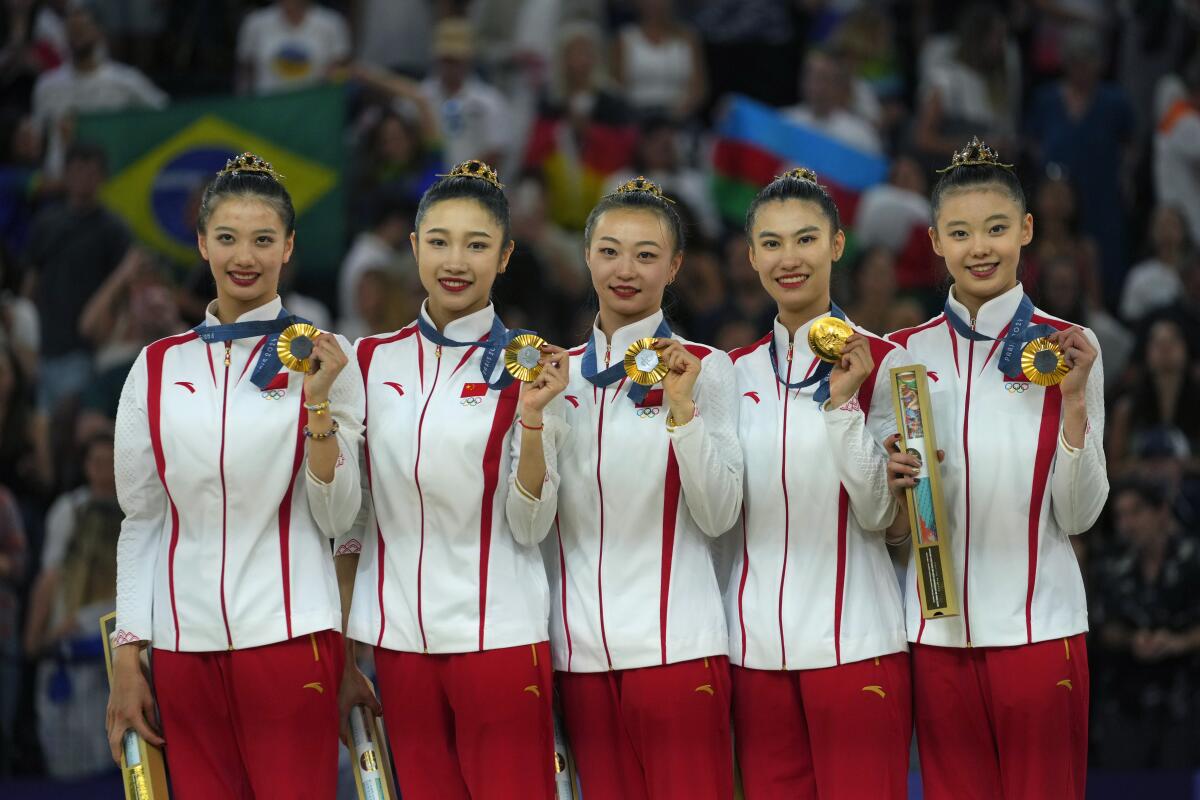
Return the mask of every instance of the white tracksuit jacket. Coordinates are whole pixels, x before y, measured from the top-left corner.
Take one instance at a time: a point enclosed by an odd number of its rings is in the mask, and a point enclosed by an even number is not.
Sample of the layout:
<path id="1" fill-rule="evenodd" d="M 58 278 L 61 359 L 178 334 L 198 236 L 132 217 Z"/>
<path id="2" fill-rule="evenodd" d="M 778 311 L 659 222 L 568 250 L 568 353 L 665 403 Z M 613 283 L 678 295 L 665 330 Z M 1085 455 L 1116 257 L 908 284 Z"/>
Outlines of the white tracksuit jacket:
<path id="1" fill-rule="evenodd" d="M 600 390 L 582 376 L 582 347 L 571 352 L 570 385 L 546 408 L 543 441 L 549 471 L 537 502 L 516 491 L 509 493 L 508 513 L 514 532 L 525 541 L 546 538 L 546 560 L 551 579 L 551 638 L 555 669 L 580 672 L 646 667 L 726 654 L 729 641 L 709 542 L 732 526 L 741 508 L 743 461 L 737 439 L 737 409 L 733 371 L 728 355 L 703 345 L 685 343 L 703 363 L 694 391 L 697 417 L 669 432 L 665 425 L 669 409 L 659 385 L 637 406 L 628 397 L 628 379 Z M 653 335 L 662 320 L 661 312 L 616 331 L 611 344 L 595 329 L 598 368 L 617 363 L 635 340 Z"/>
<path id="2" fill-rule="evenodd" d="M 336 437 L 340 452 L 332 483 L 320 483 L 306 468 L 306 442 L 302 430 L 308 416 L 302 405 L 303 375 L 282 368 L 265 392 L 250 381 L 265 336 L 208 345 L 192 331 L 159 340 L 143 349 L 130 371 L 120 399 L 115 433 L 115 466 L 118 497 L 125 515 L 118 546 L 117 619 L 118 641 L 151 640 L 155 648 L 179 651 L 220 651 L 266 645 L 320 630 L 340 629 L 340 605 L 329 541 L 350 527 L 360 506 L 359 454 L 362 432 L 362 383 L 353 360 L 338 376 L 330 393 L 332 413 L 340 428 Z M 238 322 L 276 319 L 281 309 L 279 298 L 238 318 Z M 219 324 L 209 308 L 207 324 Z"/>
<path id="3" fill-rule="evenodd" d="M 812 399 L 818 385 L 788 391 L 776 378 L 770 357 L 771 335 L 733 353 L 740 407 L 739 434 L 746 467 L 743 516 L 731 533 L 732 567 L 725 596 L 731 663 L 755 669 L 805 669 L 829 667 L 907 650 L 902 600 L 882 532 L 892 522 L 897 506 L 887 488 L 883 441 L 896 430 L 889 369 L 909 362 L 904 350 L 861 329 L 855 330 L 868 338 L 875 367 L 853 398 L 840 408 L 824 409 Z M 787 329 L 775 320 L 774 340 L 780 375 L 785 383 L 801 383 L 821 364 L 807 344 L 811 320 L 798 330 L 790 346 Z"/>
<path id="4" fill-rule="evenodd" d="M 996 342 L 973 342 L 956 333 L 943 313 L 923 325 L 888 335 L 930 371 L 929 387 L 938 446 L 946 452 L 941 475 L 961 611 L 958 617 L 924 621 L 920 614 L 915 565 L 910 558 L 906 596 L 908 640 L 942 646 L 1013 646 L 1073 635 L 1088 630 L 1083 579 L 1068 537 L 1088 530 L 1097 520 L 1109 492 L 1102 446 L 1104 419 L 1102 363 L 1097 358 L 1086 385 L 1088 429 L 1082 449 L 1069 448 L 1062 436 L 1062 396 L 1058 387 L 1043 388 L 1026 380 L 1023 375 L 1005 377 L 995 365 L 1002 347 Z M 1003 336 L 1024 294 L 1021 284 L 982 306 L 975 320 L 951 293 L 949 304 L 956 314 L 986 336 Z M 1032 321 L 1064 330 L 1072 324 L 1035 310 Z M 1085 335 L 1099 351 L 1094 333 L 1085 329 Z"/>
<path id="5" fill-rule="evenodd" d="M 339 540 L 337 553 L 361 552 L 349 622 L 349 636 L 357 641 L 405 652 L 456 653 L 497 649 L 546 641 L 549 598 L 541 554 L 535 542 L 513 538 L 505 514 L 520 384 L 515 381 L 503 390 L 489 390 L 479 370 L 483 351 L 477 347 L 440 347 L 425 339 L 415 322 L 397 332 L 360 339 L 354 346 L 366 390 L 365 508 L 351 532 Z M 442 335 L 461 343 L 486 339 L 496 311 L 490 306 L 447 325 Z"/>

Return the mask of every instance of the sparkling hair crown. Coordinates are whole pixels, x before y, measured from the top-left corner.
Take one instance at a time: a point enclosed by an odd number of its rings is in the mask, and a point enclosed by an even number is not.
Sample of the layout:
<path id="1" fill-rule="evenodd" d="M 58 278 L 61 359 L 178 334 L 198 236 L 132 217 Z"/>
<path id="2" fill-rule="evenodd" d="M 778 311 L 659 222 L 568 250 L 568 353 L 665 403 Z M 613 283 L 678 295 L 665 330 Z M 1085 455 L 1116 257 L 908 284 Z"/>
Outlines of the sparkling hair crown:
<path id="1" fill-rule="evenodd" d="M 276 172 L 270 163 L 251 152 L 247 151 L 233 158 L 228 159 L 225 166 L 217 175 L 248 173 L 257 173 L 267 175 L 277 182 L 281 180 L 283 176 Z"/>
<path id="2" fill-rule="evenodd" d="M 982 165 L 1011 170 L 1013 165 L 1001 163 L 997 152 L 975 135 L 962 149 L 954 153 L 950 165 L 937 171 L 941 175 L 959 167 L 975 165 Z"/>
<path id="3" fill-rule="evenodd" d="M 818 175 L 812 170 L 805 167 L 796 167 L 774 178 L 772 182 L 790 178 L 813 183 L 818 185 Z"/>
<path id="4" fill-rule="evenodd" d="M 615 192 L 617 194 L 643 192 L 671 203 L 675 202 L 669 198 L 665 196 L 660 186 L 642 176 L 639 176 L 618 186 Z"/>
<path id="5" fill-rule="evenodd" d="M 456 178 L 457 177 L 478 179 L 487 182 L 498 190 L 503 190 L 503 184 L 499 181 L 497 172 L 492 166 L 478 159 L 470 159 L 462 162 L 455 166 L 449 174 L 439 174 L 438 177 Z"/>

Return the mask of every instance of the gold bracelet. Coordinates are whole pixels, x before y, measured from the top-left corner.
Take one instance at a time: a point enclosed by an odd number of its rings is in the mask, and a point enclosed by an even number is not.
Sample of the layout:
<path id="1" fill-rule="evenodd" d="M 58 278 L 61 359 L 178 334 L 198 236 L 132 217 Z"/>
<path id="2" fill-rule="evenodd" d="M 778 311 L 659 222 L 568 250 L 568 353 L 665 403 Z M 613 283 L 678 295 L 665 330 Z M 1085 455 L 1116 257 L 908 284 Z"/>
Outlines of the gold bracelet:
<path id="1" fill-rule="evenodd" d="M 307 411 L 316 415 L 320 416 L 328 413 L 330 408 L 330 401 L 327 399 L 323 401 L 315 404 L 310 404 L 306 403 L 304 407 Z"/>

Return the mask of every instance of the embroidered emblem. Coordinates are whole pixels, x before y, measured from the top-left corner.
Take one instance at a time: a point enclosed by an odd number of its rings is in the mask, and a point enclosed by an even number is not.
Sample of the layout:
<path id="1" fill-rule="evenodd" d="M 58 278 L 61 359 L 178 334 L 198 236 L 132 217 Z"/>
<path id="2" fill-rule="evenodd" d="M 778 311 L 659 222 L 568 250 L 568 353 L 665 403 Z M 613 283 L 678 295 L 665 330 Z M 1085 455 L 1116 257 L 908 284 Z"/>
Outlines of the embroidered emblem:
<path id="1" fill-rule="evenodd" d="M 123 629 L 116 632 L 115 643 L 118 646 L 135 642 L 140 641 L 140 637 Z"/>
<path id="2" fill-rule="evenodd" d="M 361 542 L 356 539 L 350 539 L 341 545 L 336 551 L 335 556 L 359 553 L 361 552 L 362 548 Z"/>
<path id="3" fill-rule="evenodd" d="M 1031 387 L 1030 382 L 1006 381 L 1004 385 L 1006 390 L 1010 394 L 1022 394 Z"/>

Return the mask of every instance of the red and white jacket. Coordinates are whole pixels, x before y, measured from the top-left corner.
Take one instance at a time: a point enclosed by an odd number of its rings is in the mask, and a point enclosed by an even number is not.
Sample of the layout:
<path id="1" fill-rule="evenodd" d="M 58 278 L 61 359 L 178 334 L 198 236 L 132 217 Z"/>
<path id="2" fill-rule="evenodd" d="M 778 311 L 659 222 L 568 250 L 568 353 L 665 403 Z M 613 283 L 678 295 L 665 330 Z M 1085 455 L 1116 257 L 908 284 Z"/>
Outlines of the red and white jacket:
<path id="1" fill-rule="evenodd" d="M 636 406 L 628 397 L 628 379 L 600 390 L 581 375 L 583 347 L 572 351 L 569 386 L 546 408 L 543 438 L 548 474 L 538 501 L 516 489 L 509 494 L 508 515 L 517 537 L 534 542 L 547 536 L 546 558 L 553 598 L 550 634 L 556 670 L 590 672 L 660 665 L 727 653 L 728 638 L 710 542 L 733 526 L 742 498 L 742 456 L 737 441 L 737 411 L 732 365 L 726 353 L 705 346 L 684 342 L 703 364 L 693 393 L 698 413 L 690 422 L 667 431 L 668 408 L 660 385 Z M 636 339 L 653 336 L 663 318 L 661 312 L 616 331 L 611 344 L 600 330 L 594 330 L 599 368 L 616 363 Z"/>
<path id="2" fill-rule="evenodd" d="M 818 385 L 789 391 L 777 380 L 770 357 L 771 335 L 732 353 L 740 402 L 739 435 L 745 463 L 745 496 L 741 523 L 732 531 L 733 567 L 725 593 L 731 663 L 755 669 L 804 669 L 823 668 L 907 650 L 902 600 L 882 532 L 893 520 L 897 507 L 887 487 L 883 441 L 896 430 L 889 369 L 910 362 L 903 349 L 856 327 L 857 332 L 868 337 L 875 367 L 855 396 L 842 407 L 825 409 L 813 400 Z M 821 363 L 807 345 L 811 320 L 799 329 L 790 345 L 787 329 L 776 320 L 773 337 L 780 375 L 786 383 L 799 383 L 812 374 Z"/>
<path id="3" fill-rule="evenodd" d="M 265 391 L 250 381 L 265 336 L 208 345 L 193 331 L 159 340 L 143 349 L 127 377 L 119 403 L 115 436 L 115 470 L 118 498 L 125 514 L 118 545 L 117 622 L 119 643 L 150 639 L 156 648 L 178 651 L 219 651 L 254 647 L 340 626 L 340 604 L 329 541 L 352 525 L 362 500 L 358 462 L 362 431 L 362 391 L 356 363 L 351 362 L 337 378 L 330 393 L 331 411 L 340 428 L 336 436 L 340 452 L 332 483 L 324 484 L 307 471 L 303 374 L 282 369 Z M 279 298 L 239 317 L 238 322 L 276 319 L 281 309 Z M 207 324 L 220 324 L 209 309 Z M 339 336 L 339 343 L 348 354 L 350 345 Z"/>
<path id="4" fill-rule="evenodd" d="M 973 342 L 956 333 L 944 313 L 922 325 L 890 334 L 888 338 L 906 348 L 916 362 L 926 364 L 938 447 L 946 452 L 941 474 L 961 615 L 928 621 L 921 619 L 914 561 L 910 558 L 906 597 L 909 641 L 942 646 L 1014 646 L 1074 635 L 1088 629 L 1083 579 L 1068 537 L 1088 530 L 1096 522 L 1109 492 L 1102 444 L 1104 421 L 1102 362 L 1098 357 L 1089 374 L 1086 390 L 1088 425 L 1083 448 L 1069 448 L 1062 435 L 1061 389 L 1030 383 L 1023 375 L 1003 376 L 997 366 L 1000 342 Z M 979 332 L 991 337 L 1003 337 L 1023 295 L 1021 284 L 983 305 L 975 319 L 950 293 L 950 308 Z M 1072 324 L 1035 309 L 1031 322 L 1065 330 Z M 1084 328 L 1085 335 L 1100 352 L 1094 333 Z"/>
<path id="5" fill-rule="evenodd" d="M 338 554 L 361 551 L 347 633 L 352 639 L 393 650 L 422 653 L 458 653 L 502 648 L 547 641 L 548 587 L 537 543 L 514 540 L 505 516 L 520 384 L 515 381 L 501 391 L 489 389 L 479 372 L 483 351 L 477 347 L 441 347 L 424 338 L 415 322 L 397 332 L 360 339 L 354 346 L 366 390 L 367 435 L 365 449 L 367 497 L 355 528 L 339 542 Z M 441 333 L 458 342 L 483 341 L 490 331 L 496 311 L 490 306 L 451 323 Z"/>

